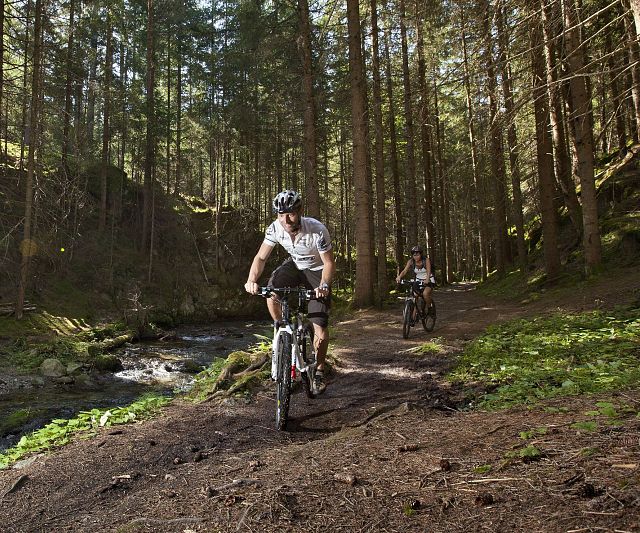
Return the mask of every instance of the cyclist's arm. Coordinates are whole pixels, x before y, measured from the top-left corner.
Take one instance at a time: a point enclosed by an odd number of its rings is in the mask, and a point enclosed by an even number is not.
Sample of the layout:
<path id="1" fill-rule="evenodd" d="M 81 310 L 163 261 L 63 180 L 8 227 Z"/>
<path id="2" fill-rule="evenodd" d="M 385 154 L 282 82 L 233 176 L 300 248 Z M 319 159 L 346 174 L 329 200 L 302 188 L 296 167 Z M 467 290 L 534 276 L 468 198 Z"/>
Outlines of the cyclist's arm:
<path id="1" fill-rule="evenodd" d="M 334 276 L 336 268 L 333 253 L 331 249 L 326 252 L 320 253 L 320 257 L 323 263 L 323 268 L 321 277 L 321 281 L 320 285 L 326 284 L 330 286 Z M 317 288 L 316 291 L 316 297 L 322 297 L 327 295 L 329 291 L 327 290 Z"/>
<path id="2" fill-rule="evenodd" d="M 396 279 L 396 282 L 399 283 L 400 281 L 406 274 L 409 270 L 411 265 L 411 260 L 408 260 L 408 261 L 405 267 L 400 274 L 399 273 Z"/>
<path id="3" fill-rule="evenodd" d="M 431 262 L 429 257 L 426 257 L 425 262 L 425 266 L 427 273 L 427 281 L 428 281 L 432 274 L 432 267 Z"/>
<path id="4" fill-rule="evenodd" d="M 257 282 L 264 269 L 266 262 L 270 255 L 274 247 L 264 242 L 263 242 L 253 260 L 249 273 L 247 281 L 245 284 L 245 290 L 252 294 L 257 294 L 259 287 Z"/>

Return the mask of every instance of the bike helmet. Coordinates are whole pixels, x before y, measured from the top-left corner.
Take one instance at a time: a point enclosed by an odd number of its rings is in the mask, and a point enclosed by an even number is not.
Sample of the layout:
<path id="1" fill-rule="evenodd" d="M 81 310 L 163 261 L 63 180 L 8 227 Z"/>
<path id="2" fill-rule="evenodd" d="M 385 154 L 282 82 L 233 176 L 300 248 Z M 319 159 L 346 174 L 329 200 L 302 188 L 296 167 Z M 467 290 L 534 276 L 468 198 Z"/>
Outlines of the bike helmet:
<path id="1" fill-rule="evenodd" d="M 292 190 L 284 190 L 277 195 L 273 200 L 272 205 L 274 214 L 290 213 L 296 210 L 301 206 L 302 202 L 300 194 Z"/>
<path id="2" fill-rule="evenodd" d="M 423 251 L 421 247 L 417 245 L 411 248 L 411 254 L 416 253 L 421 253 L 421 255 Z"/>

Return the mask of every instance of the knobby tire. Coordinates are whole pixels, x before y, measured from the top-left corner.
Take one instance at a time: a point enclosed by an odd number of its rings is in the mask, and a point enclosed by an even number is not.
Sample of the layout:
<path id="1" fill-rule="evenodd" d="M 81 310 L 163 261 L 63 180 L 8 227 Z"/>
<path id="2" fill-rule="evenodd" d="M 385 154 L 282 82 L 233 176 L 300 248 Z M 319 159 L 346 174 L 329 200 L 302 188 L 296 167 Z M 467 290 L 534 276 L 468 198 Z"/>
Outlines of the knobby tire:
<path id="1" fill-rule="evenodd" d="M 434 329 L 436 321 L 436 311 L 435 302 L 432 300 L 430 305 L 426 312 L 426 316 L 422 320 L 422 324 L 425 331 L 430 332 Z"/>
<path id="2" fill-rule="evenodd" d="M 411 322 L 413 310 L 414 305 L 412 300 L 407 300 L 404 307 L 403 316 L 403 338 L 405 339 L 409 338 L 409 334 L 411 326 Z"/>
<path id="3" fill-rule="evenodd" d="M 286 428 L 290 403 L 291 389 L 291 360 L 292 342 L 291 335 L 283 331 L 280 335 L 277 359 L 276 402 L 277 400 L 276 411 L 276 429 L 281 430 L 287 429 Z"/>

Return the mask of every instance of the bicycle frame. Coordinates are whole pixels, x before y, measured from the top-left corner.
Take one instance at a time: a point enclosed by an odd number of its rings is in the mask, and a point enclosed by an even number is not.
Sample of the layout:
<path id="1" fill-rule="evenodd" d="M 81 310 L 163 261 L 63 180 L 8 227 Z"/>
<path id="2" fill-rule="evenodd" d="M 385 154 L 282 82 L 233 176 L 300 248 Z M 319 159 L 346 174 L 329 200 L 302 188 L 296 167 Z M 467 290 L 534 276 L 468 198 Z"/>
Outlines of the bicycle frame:
<path id="1" fill-rule="evenodd" d="M 275 292 L 285 297 L 279 301 L 282 309 L 282 319 L 279 329 L 275 331 L 272 343 L 273 353 L 275 354 L 279 353 L 279 341 L 283 332 L 288 333 L 292 341 L 292 371 L 292 379 L 295 378 L 295 370 L 297 369 L 301 372 L 307 372 L 311 369 L 315 368 L 316 362 L 309 365 L 304 361 L 301 348 L 301 342 L 305 332 L 305 321 L 303 311 L 298 311 L 292 317 L 288 300 L 285 298 L 289 294 L 298 293 L 298 309 L 302 309 L 307 300 L 314 296 L 313 291 L 309 290 L 293 289 L 283 289 L 273 290 L 270 288 L 263 288 L 263 296 Z M 272 363 L 272 378 L 277 380 L 277 368 Z"/>
<path id="2" fill-rule="evenodd" d="M 407 288 L 406 293 L 404 298 L 405 302 L 411 299 L 418 310 L 418 299 L 424 299 L 422 292 L 418 293 L 413 293 L 413 281 L 402 280 L 400 283 L 401 286 L 406 286 Z M 426 287 L 426 283 L 421 284 L 421 290 L 424 290 L 424 287 Z"/>
<path id="3" fill-rule="evenodd" d="M 306 372 L 311 368 L 316 366 L 315 362 L 308 366 L 302 356 L 302 351 L 300 346 L 302 337 L 304 333 L 303 325 L 304 321 L 301 313 L 297 313 L 292 320 L 285 319 L 285 310 L 283 304 L 283 322 L 277 331 L 275 331 L 272 343 L 273 353 L 278 353 L 281 334 L 283 332 L 289 333 L 292 340 L 292 379 L 295 378 L 295 370 L 297 369 L 301 372 Z M 277 369 L 272 364 L 272 377 L 277 380 Z"/>

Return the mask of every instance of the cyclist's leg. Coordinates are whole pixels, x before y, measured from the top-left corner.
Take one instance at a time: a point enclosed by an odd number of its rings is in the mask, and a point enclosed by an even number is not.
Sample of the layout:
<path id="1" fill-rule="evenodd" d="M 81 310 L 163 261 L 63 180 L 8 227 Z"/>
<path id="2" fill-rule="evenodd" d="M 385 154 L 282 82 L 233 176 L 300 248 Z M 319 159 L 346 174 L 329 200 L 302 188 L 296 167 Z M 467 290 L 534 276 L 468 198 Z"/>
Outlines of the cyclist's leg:
<path id="1" fill-rule="evenodd" d="M 317 370 L 323 371 L 329 341 L 328 330 L 328 326 L 329 312 L 331 304 L 331 293 L 328 296 L 319 300 L 311 300 L 308 304 L 308 319 L 313 324 L 314 330 L 314 346 L 316 351 L 317 365 Z M 304 270 L 305 286 L 310 289 L 314 289 L 319 286 L 321 279 L 321 271 Z"/>
<path id="2" fill-rule="evenodd" d="M 416 280 L 417 281 L 413 281 L 412 292 L 414 299 L 414 304 L 412 320 L 415 322 L 417 320 L 418 310 L 423 310 L 423 305 L 421 301 L 421 289 L 420 282 Z"/>
<path id="3" fill-rule="evenodd" d="M 425 303 L 425 309 L 429 307 L 431 303 L 431 297 L 433 289 L 430 285 L 426 285 L 428 286 L 425 286 L 423 291 L 422 293 L 422 297 Z"/>
<path id="4" fill-rule="evenodd" d="M 279 287 L 296 287 L 301 281 L 301 276 L 292 259 L 288 258 L 278 267 L 274 270 L 268 282 L 268 286 Z M 280 303 L 276 297 L 273 296 L 267 300 L 267 304 L 269 312 L 274 322 L 282 319 Z"/>

